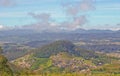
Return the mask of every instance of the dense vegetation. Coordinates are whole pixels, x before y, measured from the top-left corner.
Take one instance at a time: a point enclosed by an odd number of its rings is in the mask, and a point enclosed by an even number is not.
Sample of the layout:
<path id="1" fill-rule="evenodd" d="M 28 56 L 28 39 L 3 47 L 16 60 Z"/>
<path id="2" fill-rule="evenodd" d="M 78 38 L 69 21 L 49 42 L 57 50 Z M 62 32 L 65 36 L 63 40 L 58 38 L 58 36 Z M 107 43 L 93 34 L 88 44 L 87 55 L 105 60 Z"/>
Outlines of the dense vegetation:
<path id="1" fill-rule="evenodd" d="M 60 52 L 67 52 L 72 54 L 73 52 L 74 54 L 74 49 L 75 47 L 71 42 L 67 41 L 56 41 L 56 42 L 46 45 L 40 48 L 35 50 L 35 56 L 38 57 L 47 58 L 51 56 L 52 55 L 54 55 Z"/>
<path id="2" fill-rule="evenodd" d="M 1 56 L 1 52 L 0 55 L 0 76 L 13 76 L 13 73 L 8 64 L 8 60 L 2 55 Z M 2 53 L 2 48 L 0 46 L 0 53 L 1 51 Z"/>

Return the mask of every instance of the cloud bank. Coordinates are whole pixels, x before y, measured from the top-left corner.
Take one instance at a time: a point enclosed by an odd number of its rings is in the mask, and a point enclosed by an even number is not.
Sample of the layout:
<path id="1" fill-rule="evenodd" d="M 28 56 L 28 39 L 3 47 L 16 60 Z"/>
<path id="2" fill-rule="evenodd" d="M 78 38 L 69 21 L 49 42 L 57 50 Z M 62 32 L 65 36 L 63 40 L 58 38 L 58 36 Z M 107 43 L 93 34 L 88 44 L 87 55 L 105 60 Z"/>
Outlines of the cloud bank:
<path id="1" fill-rule="evenodd" d="M 68 31 L 77 29 L 81 28 L 81 26 L 87 23 L 87 16 L 82 14 L 81 16 L 80 13 L 84 11 L 85 12 L 87 12 L 94 9 L 95 8 L 94 5 L 94 0 L 84 0 L 80 1 L 78 3 L 78 1 L 74 3 L 68 3 L 63 5 L 65 6 L 60 5 L 63 7 L 65 14 L 66 12 L 66 17 L 68 17 L 71 19 L 65 19 L 67 20 L 57 23 L 59 22 L 54 22 L 57 20 L 55 20 L 50 16 L 53 14 L 47 13 L 43 13 L 45 12 L 37 14 L 33 12 L 28 13 L 28 15 L 32 17 L 32 18 L 36 20 L 36 22 L 31 24 L 25 25 L 20 28 L 25 29 L 29 29 L 41 31 L 55 31 L 70 30 Z M 14 5 L 16 3 L 15 0 L 0 0 L 0 6 L 7 7 Z M 0 28 L 3 28 L 1 25 Z"/>
<path id="2" fill-rule="evenodd" d="M 67 31 L 75 30 L 81 28 L 81 26 L 87 23 L 88 22 L 86 14 L 81 14 L 81 12 L 87 12 L 92 10 L 95 9 L 94 4 L 94 0 L 83 0 L 75 3 L 71 3 L 65 4 L 64 2 L 64 7 L 62 4 L 62 6 L 64 10 L 65 15 L 66 13 L 66 17 L 69 17 L 69 19 L 65 19 L 67 20 L 60 22 L 56 22 L 51 16 L 53 15 L 49 13 L 43 13 L 45 12 L 37 14 L 33 12 L 27 14 L 30 16 L 34 19 L 36 20 L 36 22 L 32 24 L 25 25 L 21 28 L 27 29 L 31 29 L 41 31 L 48 31 L 48 30 L 52 31 L 56 31 L 69 30 Z"/>

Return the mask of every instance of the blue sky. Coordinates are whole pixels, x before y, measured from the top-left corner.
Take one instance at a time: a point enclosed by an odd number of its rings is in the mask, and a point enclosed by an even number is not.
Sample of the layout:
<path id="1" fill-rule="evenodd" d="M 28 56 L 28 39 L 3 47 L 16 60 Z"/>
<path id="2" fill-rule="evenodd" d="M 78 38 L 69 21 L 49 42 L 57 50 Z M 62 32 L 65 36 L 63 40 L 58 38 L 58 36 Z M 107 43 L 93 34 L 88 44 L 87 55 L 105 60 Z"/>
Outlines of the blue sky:
<path id="1" fill-rule="evenodd" d="M 84 0 L 1 0 L 0 3 L 0 25 L 5 26 L 20 26 L 29 25 L 33 24 L 37 22 L 38 21 L 27 13 L 33 13 L 37 14 L 44 13 L 49 13 L 51 16 L 53 21 L 54 20 L 56 24 L 57 23 L 63 22 L 70 19 L 71 16 L 70 15 L 66 15 L 66 9 L 65 11 L 66 6 L 65 5 L 65 9 L 62 4 L 64 4 L 64 5 L 77 3 L 82 1 Z M 80 10 L 79 15 L 86 15 L 84 16 L 88 19 L 87 20 L 84 24 L 80 25 L 80 28 L 91 29 L 120 29 L 120 0 L 91 0 L 91 1 L 93 5 L 96 8 L 93 10 L 85 11 L 81 11 Z M 86 1 L 90 1 L 90 0 L 86 0 Z M 72 27 L 74 27 L 73 25 Z"/>

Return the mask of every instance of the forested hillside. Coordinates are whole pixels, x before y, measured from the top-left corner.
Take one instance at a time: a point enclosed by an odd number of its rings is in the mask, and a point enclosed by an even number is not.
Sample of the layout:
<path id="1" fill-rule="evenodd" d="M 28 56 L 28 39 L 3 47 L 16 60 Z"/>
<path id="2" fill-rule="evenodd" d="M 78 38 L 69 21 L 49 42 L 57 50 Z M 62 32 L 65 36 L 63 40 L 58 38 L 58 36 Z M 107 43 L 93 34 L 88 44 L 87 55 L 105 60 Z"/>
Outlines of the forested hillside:
<path id="1" fill-rule="evenodd" d="M 98 76 L 106 74 L 106 76 L 112 74 L 114 76 L 114 75 L 118 75 L 120 74 L 119 71 L 120 71 L 118 65 L 119 67 L 120 63 L 119 58 L 112 57 L 107 55 L 103 53 L 97 53 L 89 50 L 85 50 L 80 48 L 76 46 L 71 42 L 70 41 L 60 40 L 61 41 L 56 41 L 52 43 L 46 45 L 40 48 L 35 49 L 29 53 L 24 56 L 19 58 L 12 61 L 12 64 L 15 64 L 15 66 L 18 66 L 23 69 L 27 69 L 30 71 L 26 71 L 20 74 L 28 74 L 48 76 L 53 76 L 57 74 L 68 76 L 75 76 L 83 75 L 83 76 L 87 74 L 88 75 L 95 76 L 99 75 Z M 114 65 L 115 63 L 116 68 L 110 66 Z M 110 67 L 112 68 L 107 68 L 106 66 Z M 115 69 L 117 70 L 112 70 Z"/>
<path id="2" fill-rule="evenodd" d="M 2 52 L 2 48 L 0 46 L 0 76 L 13 76 L 13 73 L 10 67 L 9 66 L 8 60 L 5 58 L 7 57 L 5 57 L 1 54 Z"/>

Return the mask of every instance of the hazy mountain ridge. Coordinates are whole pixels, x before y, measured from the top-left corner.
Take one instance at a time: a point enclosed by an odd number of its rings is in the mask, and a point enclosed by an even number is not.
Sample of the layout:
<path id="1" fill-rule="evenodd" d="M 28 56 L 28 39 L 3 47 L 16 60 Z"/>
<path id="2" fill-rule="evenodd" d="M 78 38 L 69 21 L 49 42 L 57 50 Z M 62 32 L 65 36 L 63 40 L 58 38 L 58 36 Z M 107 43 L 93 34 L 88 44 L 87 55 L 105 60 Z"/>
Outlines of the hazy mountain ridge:
<path id="1" fill-rule="evenodd" d="M 81 36 L 81 38 L 89 37 L 90 38 L 101 38 L 101 35 L 104 39 L 104 37 L 106 38 L 111 37 L 120 37 L 119 31 L 120 33 L 120 31 L 103 30 L 84 30 L 82 29 L 73 31 L 61 32 L 53 32 L 49 31 L 47 32 L 41 32 L 30 30 L 21 30 L 17 29 L 19 30 L 12 30 L 0 31 L 0 37 L 1 37 L 0 41 L 17 42 L 16 41 L 22 42 L 21 41 L 21 40 L 25 41 L 25 40 L 29 41 L 29 39 L 33 41 L 38 40 L 44 40 L 42 39 L 48 40 L 52 40 L 52 38 L 57 39 L 65 39 L 69 38 L 67 39 L 72 39 L 74 40 L 72 36 L 76 36 L 77 37 Z M 114 33 L 114 36 L 113 35 Z"/>

